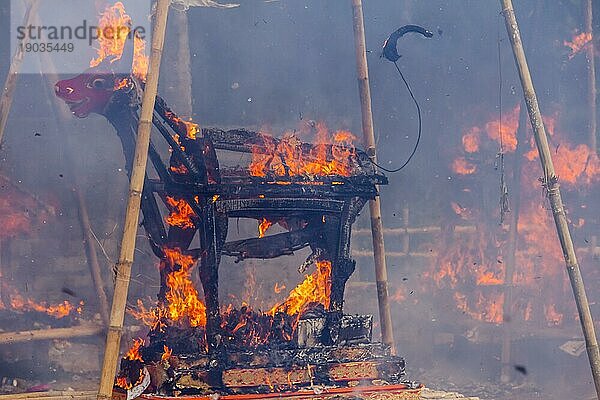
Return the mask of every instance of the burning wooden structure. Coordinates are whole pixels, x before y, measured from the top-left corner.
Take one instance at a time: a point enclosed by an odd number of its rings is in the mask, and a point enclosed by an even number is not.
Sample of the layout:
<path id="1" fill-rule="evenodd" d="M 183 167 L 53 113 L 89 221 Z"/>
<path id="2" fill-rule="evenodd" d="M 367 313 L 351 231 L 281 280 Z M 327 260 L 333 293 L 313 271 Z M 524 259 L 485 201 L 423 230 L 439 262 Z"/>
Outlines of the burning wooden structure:
<path id="1" fill-rule="evenodd" d="M 143 225 L 154 253 L 160 260 L 160 288 L 157 305 L 147 310 L 143 305 L 131 312 L 150 326 L 149 342 L 137 341 L 122 361 L 117 387 L 131 389 L 143 384 L 155 393 L 171 395 L 186 394 L 209 394 L 270 393 L 325 386 L 346 388 L 361 384 L 377 382 L 398 385 L 396 389 L 416 388 L 403 383 L 404 359 L 391 355 L 389 346 L 371 342 L 373 321 L 371 316 L 352 316 L 343 314 L 345 284 L 356 267 L 350 253 L 351 225 L 367 201 L 377 196 L 377 185 L 387 184 L 386 177 L 377 173 L 366 154 L 352 145 L 350 133 L 341 131 L 330 137 L 325 127 L 315 122 L 311 127 L 319 141 L 315 144 L 303 143 L 294 135 L 278 138 L 242 129 L 233 130 L 203 129 L 178 117 L 159 97 L 155 106 L 153 124 L 170 149 L 169 163 L 165 163 L 154 143 L 150 143 L 149 154 L 157 179 L 147 173 L 142 196 Z M 56 94 L 66 102 L 77 117 L 84 117 L 91 113 L 103 114 L 115 128 L 122 143 L 128 174 L 133 162 L 140 93 L 144 83 L 136 73 L 120 75 L 109 62 L 103 62 L 79 76 L 56 83 Z M 298 269 L 302 273 L 315 264 L 315 270 L 281 303 L 264 312 L 255 311 L 248 306 L 223 308 L 218 298 L 219 266 L 222 255 L 238 260 L 276 258 L 308 247 L 312 253 Z M 229 218 L 251 218 L 259 222 L 259 237 L 226 242 Z M 127 46 L 119 62 L 134 66 L 134 45 Z M 192 283 L 191 273 L 197 262 L 204 299 Z M 247 165 L 228 166 L 225 162 L 233 154 L 237 160 L 245 154 L 248 159 Z M 263 233 L 274 223 L 288 231 L 266 237 Z M 199 239 L 199 248 L 190 248 L 196 234 Z M 159 200 L 169 214 L 163 217 Z"/>

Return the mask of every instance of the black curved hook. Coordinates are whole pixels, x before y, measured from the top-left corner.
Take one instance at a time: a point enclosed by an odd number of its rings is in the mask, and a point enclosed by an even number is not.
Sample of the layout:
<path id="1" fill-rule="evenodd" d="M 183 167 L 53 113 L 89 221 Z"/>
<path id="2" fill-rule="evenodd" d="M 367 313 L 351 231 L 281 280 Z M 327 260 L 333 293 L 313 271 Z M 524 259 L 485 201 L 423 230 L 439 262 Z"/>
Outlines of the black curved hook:
<path id="1" fill-rule="evenodd" d="M 401 27 L 390 35 L 386 40 L 383 46 L 383 52 L 381 56 L 392 62 L 396 62 L 401 56 L 397 50 L 397 43 L 398 39 L 407 33 L 412 32 L 418 33 L 428 38 L 433 37 L 433 33 L 422 27 L 417 25 L 406 25 Z"/>

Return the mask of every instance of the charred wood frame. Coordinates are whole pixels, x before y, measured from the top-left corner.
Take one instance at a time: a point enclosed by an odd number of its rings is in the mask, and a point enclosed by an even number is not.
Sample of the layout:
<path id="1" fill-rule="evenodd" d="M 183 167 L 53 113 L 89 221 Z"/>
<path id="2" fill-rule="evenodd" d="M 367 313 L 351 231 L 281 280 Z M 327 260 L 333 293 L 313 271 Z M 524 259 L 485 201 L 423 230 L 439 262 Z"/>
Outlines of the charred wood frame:
<path id="1" fill-rule="evenodd" d="M 161 259 L 159 302 L 166 302 L 167 275 L 183 267 L 169 259 L 168 249 L 175 249 L 199 263 L 199 275 L 205 297 L 206 325 L 203 333 L 171 327 L 165 332 L 150 331 L 150 345 L 143 349 L 145 362 L 159 361 L 163 343 L 179 355 L 170 373 L 180 377 L 176 387 L 196 393 L 210 387 L 244 392 L 244 388 L 265 385 L 255 374 L 272 374 L 267 378 L 281 381 L 277 385 L 288 385 L 291 371 L 297 371 L 297 383 L 305 384 L 382 379 L 398 383 L 404 372 L 404 361 L 398 357 L 391 357 L 387 346 L 371 343 L 372 317 L 343 315 L 345 285 L 357 265 L 349 253 L 352 224 L 367 201 L 377 196 L 377 185 L 387 184 L 387 177 L 377 174 L 366 153 L 355 148 L 347 158 L 352 170 L 346 175 L 292 174 L 283 160 L 285 174 L 266 173 L 262 176 L 253 176 L 247 167 L 227 168 L 219 165 L 218 152 L 271 154 L 267 145 L 281 143 L 279 139 L 242 129 L 224 130 L 210 128 L 190 134 L 188 126 L 158 96 L 152 123 L 172 151 L 168 163 L 163 160 L 153 142 L 149 145 L 149 156 L 158 179 L 145 178 L 141 206 L 144 228 L 154 254 Z M 301 268 L 321 259 L 331 263 L 330 289 L 328 310 L 313 310 L 298 323 L 294 346 L 273 344 L 267 351 L 233 346 L 224 336 L 218 294 L 219 265 L 222 256 L 234 257 L 236 261 L 274 258 L 290 254 L 307 247 L 311 248 L 311 254 Z M 101 113 L 114 127 L 122 144 L 128 175 L 133 163 L 141 84 L 131 77 L 111 76 L 116 88 Z M 268 236 L 226 242 L 229 218 L 265 219 L 282 222 L 288 232 Z M 183 200 L 191 209 L 190 226 L 182 227 L 170 224 L 165 228 L 158 200 L 171 212 L 176 208 L 169 199 Z M 122 365 L 121 376 L 131 371 L 131 382 L 136 382 L 142 367 L 138 361 Z M 56 84 L 59 97 L 63 87 L 70 89 L 76 79 L 91 80 L 82 76 Z M 302 142 L 298 146 L 301 154 L 310 153 L 316 146 Z M 200 248 L 189 248 L 197 232 Z M 167 378 L 153 377 L 155 389 Z M 326 145 L 326 153 L 331 157 L 333 145 Z M 310 364 L 318 366 L 317 371 L 311 372 Z"/>

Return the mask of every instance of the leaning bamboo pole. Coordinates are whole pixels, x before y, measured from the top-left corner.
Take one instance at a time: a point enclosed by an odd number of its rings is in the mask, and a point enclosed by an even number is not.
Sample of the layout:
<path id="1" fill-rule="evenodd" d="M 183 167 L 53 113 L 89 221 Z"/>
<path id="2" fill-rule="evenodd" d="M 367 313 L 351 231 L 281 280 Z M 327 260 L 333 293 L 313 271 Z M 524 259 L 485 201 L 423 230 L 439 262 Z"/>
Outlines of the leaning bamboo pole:
<path id="1" fill-rule="evenodd" d="M 556 174 L 554 167 L 546 133 L 522 43 L 519 29 L 511 0 L 500 0 L 508 34 L 512 47 L 534 135 L 544 174 L 543 183 L 547 192 L 564 257 L 567 271 L 569 277 L 578 311 L 597 395 L 600 399 L 600 355 L 592 317 L 585 289 L 572 240 Z"/>
<path id="2" fill-rule="evenodd" d="M 593 11 L 592 0 L 586 0 L 585 31 L 592 34 L 592 41 L 588 45 L 586 53 L 588 64 L 588 80 L 589 84 L 588 93 L 589 132 L 589 143 L 592 153 L 592 154 L 598 152 L 597 141 L 597 90 L 596 79 L 595 56 L 595 49 L 594 47 L 596 39 L 593 35 Z"/>
<path id="3" fill-rule="evenodd" d="M 157 93 L 161 60 L 162 56 L 170 0 L 157 0 L 149 67 L 143 97 L 137 134 L 136 146 L 130 184 L 129 195 L 121 244 L 119 260 L 116 266 L 116 278 L 102 370 L 97 400 L 107 400 L 111 399 L 117 365 L 126 304 L 133 260 L 139 217 L 141 198 L 147 163 L 153 112 Z"/>
<path id="4" fill-rule="evenodd" d="M 96 395 L 94 391 L 78 391 L 70 390 L 58 391 L 54 390 L 47 392 L 32 392 L 16 394 L 15 393 L 4 395 L 0 395 L 0 400 L 65 400 L 69 399 L 78 400 L 92 400 L 96 398 Z"/>
<path id="5" fill-rule="evenodd" d="M 104 331 L 104 327 L 96 324 L 88 324 L 63 328 L 55 328 L 31 330 L 24 331 L 6 332 L 0 333 L 0 344 L 9 344 L 45 340 L 64 339 L 99 335 Z"/>
<path id="6" fill-rule="evenodd" d="M 24 56 L 24 46 L 27 42 L 27 36 L 15 50 L 4 85 L 2 89 L 2 94 L 0 98 L 0 146 L 1 146 L 12 103 L 18 75 L 21 67 Z M 39 3 L 37 0 L 31 0 L 27 7 L 24 18 L 23 26 L 28 26 L 30 25 Z"/>
<path id="7" fill-rule="evenodd" d="M 378 196 L 369 203 L 376 280 L 380 321 L 383 343 L 390 346 L 393 354 L 395 352 L 393 329 L 389 300 L 383 229 L 380 200 Z M 368 70 L 364 25 L 364 20 L 362 6 L 362 0 L 352 0 L 353 10 L 353 25 L 355 44 L 358 79 L 361 106 L 363 135 L 367 154 L 376 163 L 376 146 L 374 133 Z"/>

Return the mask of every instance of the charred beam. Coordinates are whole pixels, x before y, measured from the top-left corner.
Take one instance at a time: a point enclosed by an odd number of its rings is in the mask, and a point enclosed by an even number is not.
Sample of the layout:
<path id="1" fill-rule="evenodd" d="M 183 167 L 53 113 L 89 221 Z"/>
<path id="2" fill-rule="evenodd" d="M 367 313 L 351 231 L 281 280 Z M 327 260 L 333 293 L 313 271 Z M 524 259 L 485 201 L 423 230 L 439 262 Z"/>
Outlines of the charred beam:
<path id="1" fill-rule="evenodd" d="M 314 241 L 318 241 L 318 236 L 319 229 L 315 228 L 307 228 L 296 231 L 286 232 L 265 237 L 245 239 L 225 243 L 221 254 L 229 256 L 236 257 L 238 262 L 248 258 L 269 259 L 285 255 L 290 255 L 299 250 L 307 246 Z"/>

